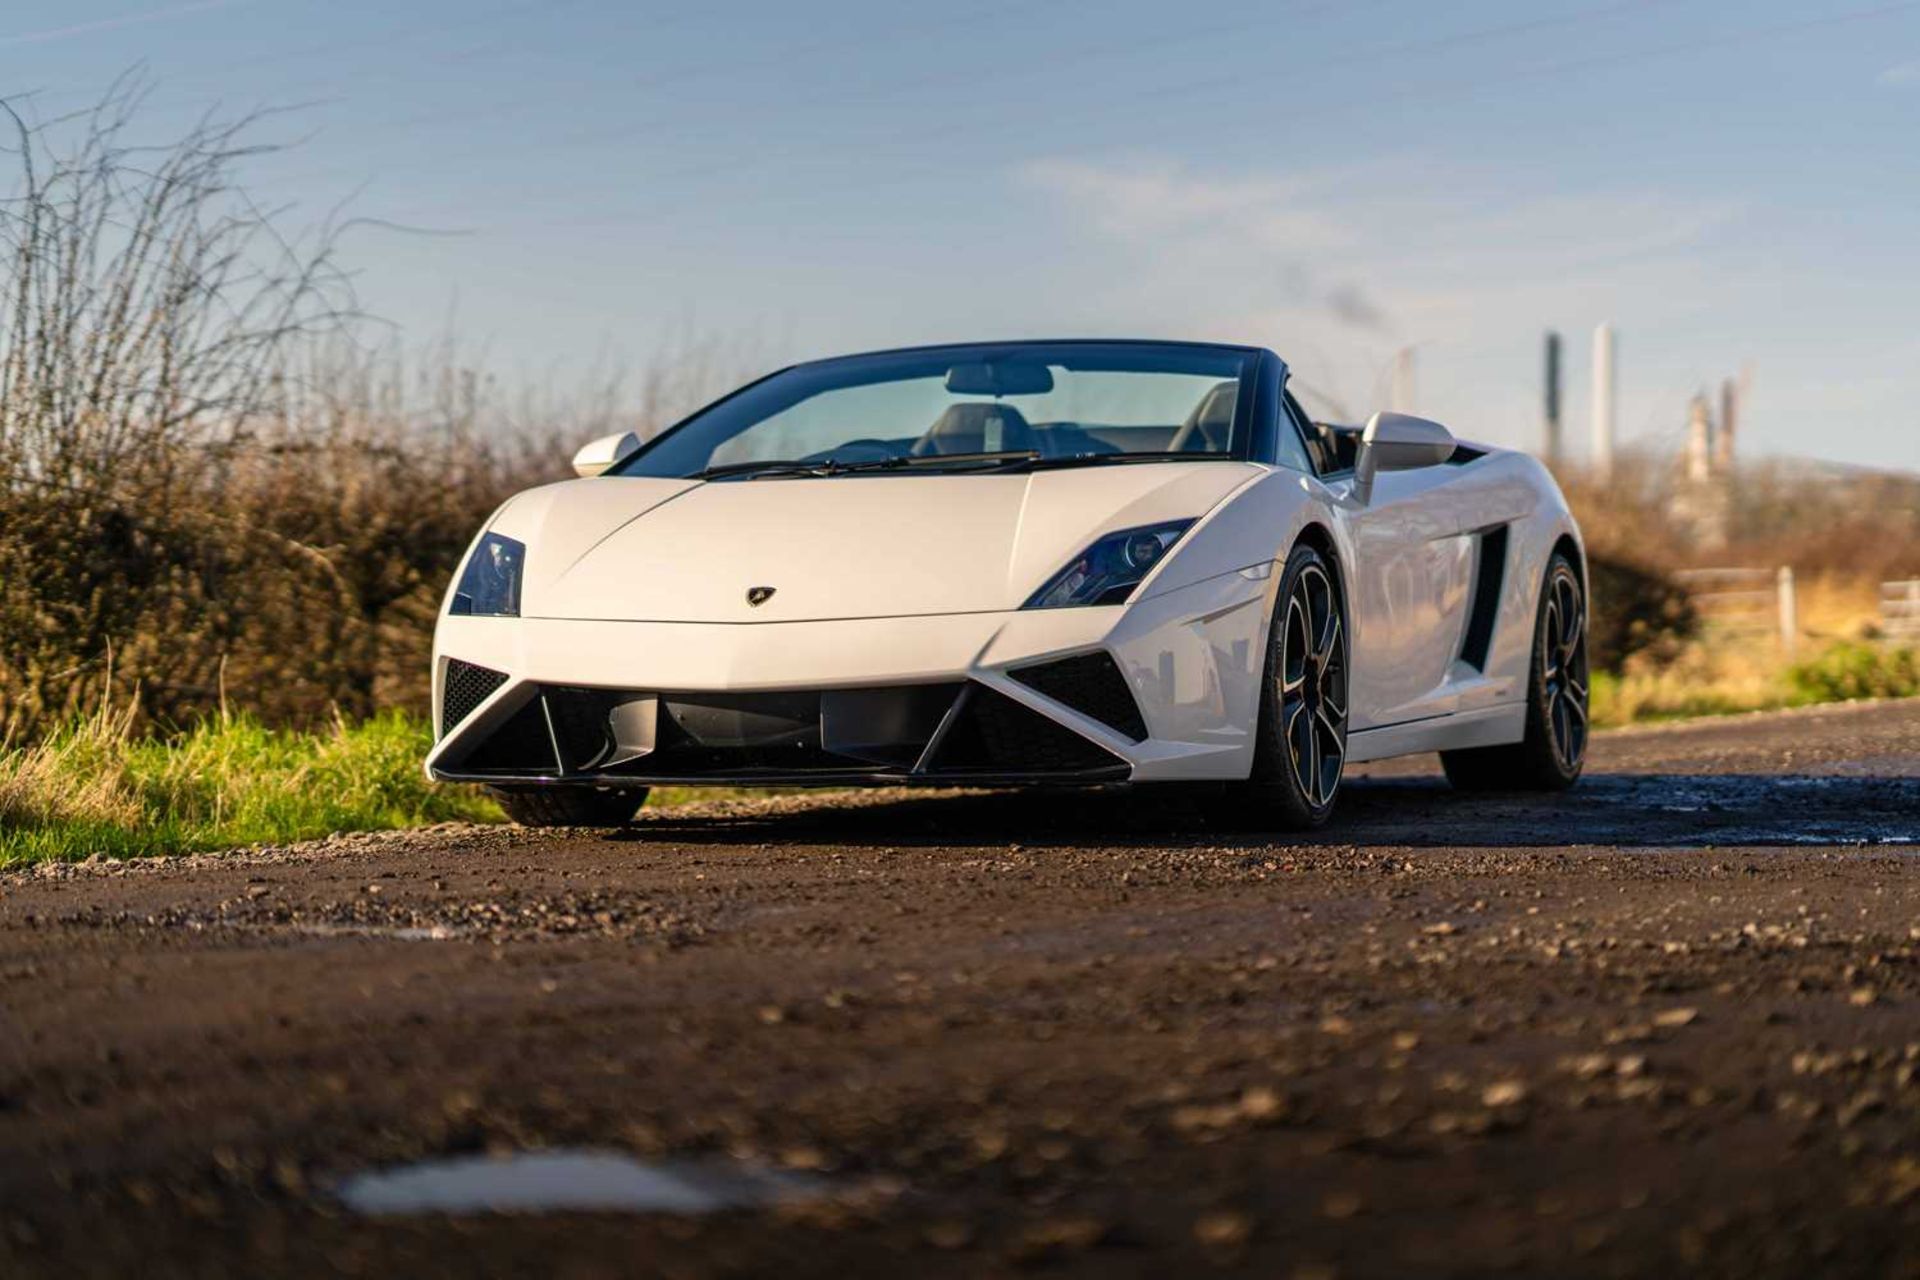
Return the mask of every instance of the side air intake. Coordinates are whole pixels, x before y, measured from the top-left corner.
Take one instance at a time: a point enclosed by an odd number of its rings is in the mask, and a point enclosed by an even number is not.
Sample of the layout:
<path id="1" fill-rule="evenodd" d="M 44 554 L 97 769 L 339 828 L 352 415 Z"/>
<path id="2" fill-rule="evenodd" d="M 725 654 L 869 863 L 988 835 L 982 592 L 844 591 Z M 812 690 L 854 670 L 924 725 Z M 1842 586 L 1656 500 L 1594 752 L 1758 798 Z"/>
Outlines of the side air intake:
<path id="1" fill-rule="evenodd" d="M 1012 679 L 1104 725 L 1133 742 L 1143 741 L 1148 735 L 1141 712 L 1123 673 L 1109 653 L 1101 651 L 1007 671 Z"/>
<path id="2" fill-rule="evenodd" d="M 1485 671 L 1503 589 L 1509 538 L 1508 527 L 1503 524 L 1479 533 L 1476 575 L 1466 632 L 1461 651 L 1461 661 L 1478 670 Z"/>
<path id="3" fill-rule="evenodd" d="M 448 659 L 444 672 L 439 734 L 444 737 L 508 680 L 507 674 L 457 659 Z"/>

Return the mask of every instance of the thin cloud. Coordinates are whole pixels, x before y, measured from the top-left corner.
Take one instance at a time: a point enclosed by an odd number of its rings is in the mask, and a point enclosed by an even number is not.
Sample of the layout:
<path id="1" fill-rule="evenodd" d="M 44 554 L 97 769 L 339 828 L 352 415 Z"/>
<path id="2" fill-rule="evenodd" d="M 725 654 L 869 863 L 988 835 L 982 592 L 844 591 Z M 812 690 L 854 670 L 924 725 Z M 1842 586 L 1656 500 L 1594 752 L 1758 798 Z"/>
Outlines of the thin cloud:
<path id="1" fill-rule="evenodd" d="M 1333 197 L 1339 184 L 1334 175 L 1309 173 L 1292 175 L 1201 173 L 1164 159 L 1151 158 L 1111 166 L 1064 158 L 1033 162 L 1022 168 L 1021 179 L 1051 195 L 1103 236 L 1158 259 L 1164 273 L 1192 278 L 1216 277 L 1227 268 L 1221 257 L 1240 260 L 1255 270 L 1269 273 L 1286 293 L 1357 329 L 1383 332 L 1391 327 L 1385 309 L 1352 280 L 1324 281 L 1319 264 L 1358 249 L 1352 223 Z"/>
<path id="2" fill-rule="evenodd" d="M 1875 78 L 1878 84 L 1888 87 L 1908 87 L 1920 84 L 1920 59 L 1886 68 Z"/>
<path id="3" fill-rule="evenodd" d="M 0 47 L 41 44 L 187 16 L 213 10 L 235 7 L 251 0 L 198 0 L 193 3 L 107 18 L 0 38 Z"/>
<path id="4" fill-rule="evenodd" d="M 1458 421 L 1469 436 L 1531 442 L 1537 427 L 1536 343 L 1543 325 L 1577 330 L 1604 316 L 1629 321 L 1636 333 L 1722 331 L 1782 282 L 1722 253 L 1748 212 L 1740 202 L 1647 187 L 1536 190 L 1457 163 L 1439 167 L 1410 152 L 1337 168 L 1196 167 L 1162 156 L 1060 158 L 1018 169 L 1016 179 L 1054 204 L 1065 246 L 1062 294 L 1110 327 L 1266 344 L 1287 357 L 1325 398 L 1316 409 L 1345 420 L 1362 414 L 1381 400 L 1380 373 L 1404 345 L 1420 347 L 1420 409 Z M 1664 392 L 1644 382 L 1623 394 L 1623 418 L 1668 413 Z"/>
<path id="5" fill-rule="evenodd" d="M 1326 249 L 1350 244 L 1350 233 L 1341 223 L 1306 207 L 1316 183 L 1264 176 L 1214 176 L 1195 173 L 1180 165 L 1156 160 L 1137 164 L 1112 166 L 1060 159 L 1029 162 L 1020 175 L 1029 183 L 1091 214 L 1101 232 L 1119 238 L 1150 237 L 1230 226 L 1239 236 L 1267 246 L 1301 251 Z"/>

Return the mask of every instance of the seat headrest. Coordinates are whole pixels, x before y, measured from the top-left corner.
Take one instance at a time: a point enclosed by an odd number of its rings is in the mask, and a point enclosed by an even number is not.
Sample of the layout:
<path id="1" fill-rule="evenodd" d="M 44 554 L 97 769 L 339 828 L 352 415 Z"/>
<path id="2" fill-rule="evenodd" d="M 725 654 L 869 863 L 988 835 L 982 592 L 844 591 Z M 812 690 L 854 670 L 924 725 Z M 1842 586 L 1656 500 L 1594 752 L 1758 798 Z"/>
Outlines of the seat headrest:
<path id="1" fill-rule="evenodd" d="M 1210 452 L 1225 452 L 1229 445 L 1239 386 L 1238 381 L 1224 381 L 1207 390 L 1171 441 L 1169 447 L 1173 451 Z"/>
<path id="2" fill-rule="evenodd" d="M 993 402 L 972 402 L 949 405 L 910 451 L 915 455 L 941 455 L 1029 449 L 1034 447 L 1034 432 L 1022 413 L 1012 406 Z"/>

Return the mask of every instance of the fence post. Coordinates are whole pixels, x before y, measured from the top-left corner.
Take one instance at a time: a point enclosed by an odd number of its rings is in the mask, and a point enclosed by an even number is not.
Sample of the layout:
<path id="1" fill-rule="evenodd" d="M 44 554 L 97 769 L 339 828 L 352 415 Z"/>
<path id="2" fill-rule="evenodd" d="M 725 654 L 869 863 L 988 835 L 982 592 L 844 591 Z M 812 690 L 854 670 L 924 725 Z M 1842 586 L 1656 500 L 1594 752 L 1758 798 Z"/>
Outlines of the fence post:
<path id="1" fill-rule="evenodd" d="M 1797 645 L 1797 606 L 1794 573 L 1791 566 L 1781 566 L 1777 571 L 1778 621 L 1781 645 L 1786 656 L 1790 659 L 1794 656 Z"/>

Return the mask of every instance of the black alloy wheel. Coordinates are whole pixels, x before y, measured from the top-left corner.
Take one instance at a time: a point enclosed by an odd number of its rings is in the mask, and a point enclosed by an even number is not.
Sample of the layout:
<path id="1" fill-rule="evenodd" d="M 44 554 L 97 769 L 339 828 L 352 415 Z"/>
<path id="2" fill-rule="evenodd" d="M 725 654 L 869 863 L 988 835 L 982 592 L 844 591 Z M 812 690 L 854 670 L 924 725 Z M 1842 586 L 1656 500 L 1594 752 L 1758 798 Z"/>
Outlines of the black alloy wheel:
<path id="1" fill-rule="evenodd" d="M 1281 655 L 1281 688 L 1282 726 L 1295 779 L 1308 803 L 1316 807 L 1332 805 L 1344 769 L 1347 710 L 1347 680 L 1344 627 L 1331 579 L 1320 565 L 1306 565 L 1297 576 L 1288 599 Z"/>
<path id="2" fill-rule="evenodd" d="M 1349 640 L 1345 606 L 1334 570 L 1318 550 L 1303 543 L 1292 551 L 1284 569 L 1270 634 L 1253 766 L 1242 792 L 1255 820 L 1291 830 L 1308 830 L 1324 824 L 1333 809 L 1346 764 L 1349 703 Z"/>
<path id="3" fill-rule="evenodd" d="M 1584 760 L 1588 731 L 1589 675 L 1587 661 L 1587 631 L 1584 604 L 1578 580 L 1564 561 L 1557 563 L 1548 585 L 1546 610 L 1542 625 L 1544 643 L 1542 681 L 1553 748 L 1560 768 L 1577 774 Z"/>

